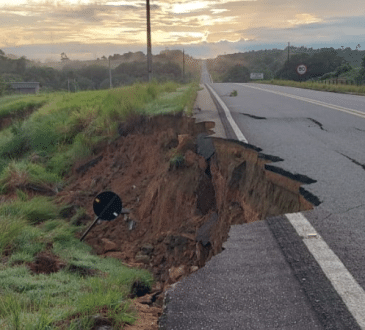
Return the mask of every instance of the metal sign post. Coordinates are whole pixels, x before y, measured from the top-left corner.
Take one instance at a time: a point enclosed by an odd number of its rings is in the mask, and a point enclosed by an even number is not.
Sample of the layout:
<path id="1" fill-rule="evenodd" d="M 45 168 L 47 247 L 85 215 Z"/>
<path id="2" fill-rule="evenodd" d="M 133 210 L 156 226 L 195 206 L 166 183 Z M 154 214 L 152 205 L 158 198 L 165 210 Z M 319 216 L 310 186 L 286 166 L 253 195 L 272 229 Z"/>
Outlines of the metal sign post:
<path id="1" fill-rule="evenodd" d="M 99 219 L 99 217 L 96 217 L 94 221 L 90 226 L 84 233 L 80 239 L 80 241 L 84 241 L 83 240 L 89 232 L 95 225 Z"/>
<path id="2" fill-rule="evenodd" d="M 301 64 L 297 66 L 296 71 L 299 74 L 300 78 L 300 83 L 302 80 L 302 78 L 307 71 L 307 66 L 303 64 Z"/>

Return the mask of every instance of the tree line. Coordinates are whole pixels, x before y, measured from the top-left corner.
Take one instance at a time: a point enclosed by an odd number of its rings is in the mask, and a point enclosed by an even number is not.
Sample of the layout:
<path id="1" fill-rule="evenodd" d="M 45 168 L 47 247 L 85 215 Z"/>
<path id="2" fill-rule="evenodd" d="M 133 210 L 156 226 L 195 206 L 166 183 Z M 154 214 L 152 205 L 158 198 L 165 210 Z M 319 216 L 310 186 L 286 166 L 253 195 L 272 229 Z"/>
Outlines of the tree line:
<path id="1" fill-rule="evenodd" d="M 360 51 L 360 45 L 358 45 L 355 51 L 348 47 L 339 49 L 329 48 L 324 48 L 316 49 L 303 47 L 296 47 L 290 46 L 288 60 L 288 48 L 281 50 L 277 49 L 254 51 L 219 56 L 213 60 L 208 60 L 208 69 L 212 72 L 215 77 L 215 81 L 228 82 L 246 82 L 250 80 L 250 72 L 257 72 L 264 73 L 264 79 L 284 79 L 297 81 L 304 80 L 318 80 L 343 76 L 354 83 L 359 84 L 365 83 L 365 51 Z M 299 64 L 303 64 L 307 66 L 307 71 L 305 75 L 301 76 L 297 74 L 296 69 Z"/>
<path id="2" fill-rule="evenodd" d="M 6 57 L 3 51 L 0 50 L 0 95 L 11 94 L 12 90 L 10 84 L 12 82 L 39 82 L 42 91 L 72 91 L 106 89 L 110 87 L 109 68 L 104 65 L 94 64 L 78 68 L 73 67 L 71 60 L 65 61 L 65 65 L 59 70 L 46 66 L 33 66 L 31 61 L 23 57 L 19 59 L 11 59 Z M 153 64 L 153 78 L 158 82 L 170 81 L 183 82 L 188 82 L 197 77 L 195 70 L 185 70 L 185 74 L 183 79 L 182 72 L 182 66 L 177 63 L 167 56 L 161 56 L 157 55 L 156 60 Z M 138 82 L 148 82 L 147 65 L 143 56 L 139 56 L 142 60 L 133 62 L 123 63 L 111 70 L 112 82 L 113 87 L 128 85 Z M 133 53 L 128 53 L 123 55 L 115 54 L 111 57 L 115 59 L 121 58 L 130 58 Z"/>

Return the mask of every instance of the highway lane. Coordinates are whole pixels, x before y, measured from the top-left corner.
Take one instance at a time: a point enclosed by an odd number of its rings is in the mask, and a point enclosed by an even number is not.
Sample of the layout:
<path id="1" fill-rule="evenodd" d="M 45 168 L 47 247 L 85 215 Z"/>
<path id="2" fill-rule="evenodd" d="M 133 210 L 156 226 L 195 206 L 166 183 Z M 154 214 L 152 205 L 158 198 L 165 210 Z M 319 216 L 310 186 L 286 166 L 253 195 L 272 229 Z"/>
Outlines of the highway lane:
<path id="1" fill-rule="evenodd" d="M 231 116 L 248 142 L 263 149 L 263 153 L 270 154 L 281 157 L 284 161 L 274 164 L 293 173 L 305 174 L 318 182 L 303 187 L 319 198 L 322 203 L 315 208 L 320 212 L 329 213 L 328 220 L 311 217 L 310 222 L 339 258 L 361 286 L 365 289 L 365 115 L 365 97 L 361 96 L 318 91 L 281 86 L 248 83 L 244 84 L 226 83 L 222 84 L 210 83 L 205 64 L 203 64 L 202 82 L 210 85 L 229 109 Z M 235 97 L 228 96 L 234 89 L 239 94 Z M 343 108 L 356 111 L 342 112 Z"/>
<path id="2" fill-rule="evenodd" d="M 281 157 L 283 161 L 272 164 L 294 173 L 304 174 L 318 181 L 304 187 L 317 196 L 323 202 L 313 210 L 270 218 L 260 221 L 231 227 L 228 240 L 222 246 L 226 249 L 215 256 L 202 268 L 175 285 L 166 293 L 163 317 L 160 324 L 161 329 L 177 330 L 276 329 L 289 329 L 293 330 L 322 329 L 346 330 L 365 329 L 365 294 L 364 290 L 365 248 L 363 169 L 362 164 L 364 157 L 362 145 L 365 118 L 362 117 L 363 105 L 362 98 L 331 99 L 332 93 L 312 95 L 299 90 L 254 84 L 213 84 L 204 63 L 201 82 L 206 84 L 212 95 L 217 97 L 216 107 L 227 137 L 244 141 L 262 148 L 264 153 Z M 228 96 L 234 90 L 238 91 L 238 97 Z"/>
<path id="3" fill-rule="evenodd" d="M 333 212 L 340 213 L 365 203 L 363 193 L 364 189 L 363 182 L 358 179 L 364 176 L 365 152 L 365 118 L 363 118 L 319 105 L 277 94 L 251 88 L 250 84 L 213 84 L 215 90 L 230 110 L 232 117 L 249 142 L 263 149 L 263 152 L 270 153 L 285 159 L 279 166 L 289 171 L 304 174 L 317 181 L 317 183 L 309 185 L 307 189 L 320 198 L 325 206 Z M 238 97 L 228 97 L 232 88 L 238 91 Z M 363 109 L 365 109 L 365 98 L 363 98 Z M 358 109 L 362 109 L 359 104 Z"/>
<path id="4" fill-rule="evenodd" d="M 316 208 L 333 215 L 329 217 L 330 221 L 311 219 L 311 223 L 339 258 L 361 286 L 365 289 L 365 147 L 365 117 L 360 117 L 365 111 L 365 97 L 350 95 L 260 84 L 240 84 L 227 83 L 223 84 L 210 84 L 229 109 L 232 117 L 250 144 L 260 147 L 266 153 L 281 157 L 284 161 L 274 164 L 290 172 L 304 174 L 318 182 L 303 187 L 318 197 L 322 203 Z M 338 106 L 360 112 L 355 114 L 339 111 Z M 237 90 L 239 96 L 233 97 L 228 96 L 232 90 Z M 317 102 L 325 102 L 325 106 Z"/>

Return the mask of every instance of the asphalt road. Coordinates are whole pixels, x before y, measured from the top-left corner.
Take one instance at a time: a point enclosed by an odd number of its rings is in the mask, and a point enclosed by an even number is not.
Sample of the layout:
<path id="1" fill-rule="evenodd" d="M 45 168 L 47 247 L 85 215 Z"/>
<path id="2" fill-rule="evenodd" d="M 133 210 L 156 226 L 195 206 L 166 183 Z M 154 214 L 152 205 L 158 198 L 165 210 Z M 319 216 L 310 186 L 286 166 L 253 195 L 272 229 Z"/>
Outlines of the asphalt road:
<path id="1" fill-rule="evenodd" d="M 285 161 L 274 164 L 285 170 L 306 175 L 317 182 L 303 187 L 318 197 L 321 203 L 318 207 L 336 215 L 336 219 L 330 223 L 324 222 L 313 223 L 314 227 L 324 238 L 331 248 L 336 253 L 362 286 L 365 289 L 365 122 L 365 97 L 261 84 L 228 84 L 215 84 L 211 85 L 229 109 L 234 120 L 250 144 L 260 147 L 265 153 L 281 157 Z M 359 116 L 302 100 L 270 92 L 272 91 L 302 97 L 332 105 L 349 108 L 364 113 L 364 118 Z M 227 96 L 233 90 L 237 90 L 238 97 Z"/>
<path id="2" fill-rule="evenodd" d="M 365 186 L 365 97 L 261 84 L 212 83 L 209 73 L 203 68 L 201 82 L 211 87 L 228 108 L 229 113 L 240 132 L 235 131 L 226 119 L 222 121 L 228 137 L 244 140 L 262 149 L 263 153 L 278 156 L 284 160 L 274 165 L 290 172 L 304 174 L 317 182 L 303 186 L 306 190 L 318 197 L 321 203 L 312 211 L 303 212 L 306 220 L 302 221 L 302 215 L 285 215 L 256 223 L 232 227 L 223 252 L 215 257 L 203 268 L 178 284 L 168 295 L 166 329 L 365 329 Z M 236 97 L 229 96 L 234 89 L 239 93 Z M 318 236 L 314 239 L 309 238 L 312 231 Z"/>

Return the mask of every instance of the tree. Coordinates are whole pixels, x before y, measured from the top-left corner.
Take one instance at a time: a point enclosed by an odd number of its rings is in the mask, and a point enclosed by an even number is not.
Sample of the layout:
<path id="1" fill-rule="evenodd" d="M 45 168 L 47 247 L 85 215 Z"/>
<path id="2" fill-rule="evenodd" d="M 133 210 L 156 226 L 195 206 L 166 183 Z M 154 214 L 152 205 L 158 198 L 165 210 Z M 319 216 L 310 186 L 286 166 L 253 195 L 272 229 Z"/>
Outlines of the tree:
<path id="1" fill-rule="evenodd" d="M 96 88 L 99 88 L 101 82 L 109 77 L 109 73 L 107 68 L 103 66 L 97 65 L 91 65 L 78 70 L 79 75 L 88 79 L 91 80 Z"/>
<path id="2" fill-rule="evenodd" d="M 307 66 L 308 69 L 309 67 L 309 61 L 310 55 L 306 53 L 300 53 L 291 56 L 290 60 L 285 62 L 284 66 L 278 71 L 276 76 L 281 79 L 285 79 L 299 81 L 300 78 L 296 71 L 296 69 L 299 64 L 303 64 Z"/>
<path id="3" fill-rule="evenodd" d="M 61 61 L 69 61 L 70 60 L 64 52 L 62 52 L 61 55 Z"/>
<path id="4" fill-rule="evenodd" d="M 242 65 L 238 64 L 229 69 L 228 71 L 223 77 L 222 81 L 225 82 L 248 82 L 250 78 L 250 74 L 248 69 Z"/>
<path id="5" fill-rule="evenodd" d="M 342 74 L 344 73 L 352 70 L 352 66 L 348 63 L 345 63 L 338 67 L 337 68 L 335 71 L 334 76 L 337 77 Z"/>
<path id="6" fill-rule="evenodd" d="M 91 90 L 95 89 L 95 83 L 91 80 L 87 78 L 83 77 L 79 77 L 77 81 L 77 84 L 80 90 Z"/>
<path id="7" fill-rule="evenodd" d="M 0 48 L 0 56 L 5 56 L 5 54 Z"/>
<path id="8" fill-rule="evenodd" d="M 301 53 L 293 55 L 290 60 L 285 62 L 284 67 L 277 72 L 277 77 L 283 79 L 295 80 L 298 81 L 302 79 L 296 72 L 296 67 L 300 64 L 305 64 L 308 69 L 307 73 L 303 77 L 304 79 L 308 79 L 320 77 L 329 72 L 333 72 L 340 66 L 346 62 L 343 57 L 339 56 L 334 48 L 323 48 L 318 52 L 314 53 L 312 56 L 307 53 Z"/>
<path id="9" fill-rule="evenodd" d="M 11 87 L 10 83 L 6 82 L 4 78 L 0 76 L 0 96 L 2 96 L 6 94 L 10 91 Z"/>
<path id="10" fill-rule="evenodd" d="M 25 56 L 23 56 L 19 59 L 14 61 L 16 61 L 16 70 L 15 68 L 16 73 L 20 74 L 24 74 L 26 69 L 26 63 L 27 61 Z"/>

